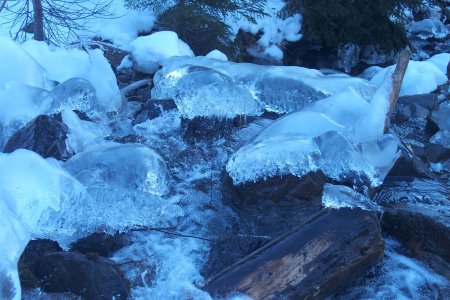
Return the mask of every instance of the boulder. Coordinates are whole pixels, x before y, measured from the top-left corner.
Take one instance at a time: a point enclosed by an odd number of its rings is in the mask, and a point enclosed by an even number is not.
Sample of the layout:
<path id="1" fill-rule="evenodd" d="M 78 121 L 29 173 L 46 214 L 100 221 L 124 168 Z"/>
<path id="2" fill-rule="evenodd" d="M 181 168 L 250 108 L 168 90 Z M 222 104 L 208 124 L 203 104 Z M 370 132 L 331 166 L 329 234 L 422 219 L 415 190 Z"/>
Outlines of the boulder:
<path id="1" fill-rule="evenodd" d="M 207 281 L 203 288 L 213 296 L 226 296 L 235 293 L 242 293 L 256 299 L 322 299 L 333 294 L 338 289 L 360 275 L 382 258 L 384 251 L 384 242 L 382 238 L 378 219 L 375 214 L 359 209 L 352 209 L 346 208 L 341 210 L 326 209 L 284 235 L 266 245 Z"/>
<path id="2" fill-rule="evenodd" d="M 439 256 L 446 261 L 450 263 L 450 189 L 444 184 L 438 181 L 430 179 L 395 177 L 387 177 L 380 189 L 374 200 L 385 207 L 385 211 L 381 222 L 384 233 L 391 235 L 403 243 L 404 246 L 409 249 L 419 258 L 423 256 L 428 252 Z"/>
<path id="3" fill-rule="evenodd" d="M 26 126 L 20 129 L 9 139 L 4 148 L 3 152 L 10 153 L 18 149 L 27 149 L 36 152 L 45 158 L 52 157 L 64 161 L 68 159 L 73 155 L 67 151 L 66 142 L 68 127 L 62 121 L 59 115 L 54 116 L 40 115 L 27 124 Z"/>

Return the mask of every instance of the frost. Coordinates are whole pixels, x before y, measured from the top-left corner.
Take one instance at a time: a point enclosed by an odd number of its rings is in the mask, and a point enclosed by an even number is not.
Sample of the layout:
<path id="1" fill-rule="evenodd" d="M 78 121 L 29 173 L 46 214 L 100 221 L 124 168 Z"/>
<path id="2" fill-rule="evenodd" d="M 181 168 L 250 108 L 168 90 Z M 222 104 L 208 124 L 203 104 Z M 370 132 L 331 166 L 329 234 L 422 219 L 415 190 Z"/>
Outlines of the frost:
<path id="1" fill-rule="evenodd" d="M 325 207 L 333 208 L 337 209 L 347 207 L 353 208 L 358 207 L 364 210 L 375 211 L 382 211 L 382 208 L 372 201 L 366 196 L 357 192 L 347 186 L 327 184 L 324 185 L 324 190 L 322 198 L 322 205 Z"/>
<path id="2" fill-rule="evenodd" d="M 169 187 L 170 178 L 164 160 L 154 151 L 147 146 L 139 144 L 121 144 L 110 143 L 102 145 L 94 146 L 76 155 L 65 163 L 65 167 L 70 173 L 87 187 L 97 187 L 110 188 L 115 187 L 119 188 L 132 189 L 156 195 L 162 195 L 166 193 Z"/>

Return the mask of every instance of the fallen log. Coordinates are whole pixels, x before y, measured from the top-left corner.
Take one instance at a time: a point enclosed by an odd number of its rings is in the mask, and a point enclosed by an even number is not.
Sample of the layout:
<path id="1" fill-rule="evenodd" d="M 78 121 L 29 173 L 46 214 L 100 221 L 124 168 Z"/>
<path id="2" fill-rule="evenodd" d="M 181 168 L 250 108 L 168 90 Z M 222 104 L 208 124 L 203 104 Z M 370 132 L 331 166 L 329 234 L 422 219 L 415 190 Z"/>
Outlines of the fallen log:
<path id="1" fill-rule="evenodd" d="M 223 297 L 236 293 L 245 294 L 255 299 L 317 299 L 332 295 L 336 290 L 363 273 L 383 256 L 384 246 L 378 219 L 375 214 L 359 209 L 346 209 L 337 210 L 331 209 L 325 209 L 301 225 L 277 239 L 271 242 L 215 276 L 205 284 L 204 289 L 213 296 Z"/>

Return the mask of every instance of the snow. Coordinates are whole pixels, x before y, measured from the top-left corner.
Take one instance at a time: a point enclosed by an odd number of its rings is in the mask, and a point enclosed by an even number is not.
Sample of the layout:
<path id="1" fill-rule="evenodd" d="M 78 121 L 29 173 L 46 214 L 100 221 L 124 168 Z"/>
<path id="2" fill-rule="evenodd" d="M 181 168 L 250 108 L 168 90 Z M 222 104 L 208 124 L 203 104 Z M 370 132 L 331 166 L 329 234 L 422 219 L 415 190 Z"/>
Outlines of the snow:
<path id="1" fill-rule="evenodd" d="M 434 38 L 438 39 L 442 39 L 446 37 L 448 33 L 447 27 L 438 19 L 426 19 L 415 22 L 414 21 L 408 26 L 407 30 L 411 35 L 415 35 L 422 39 Z"/>
<path id="2" fill-rule="evenodd" d="M 438 86 L 444 84 L 447 80 L 446 76 L 437 65 L 429 61 L 411 61 L 409 63 L 400 92 L 400 96 L 412 95 L 428 93 L 436 90 Z M 380 86 L 388 72 L 393 72 L 395 65 L 383 69 L 374 76 L 371 80 L 374 85 Z"/>
<path id="3" fill-rule="evenodd" d="M 214 50 L 213 50 L 206 55 L 206 57 L 223 61 L 228 61 L 228 57 L 222 52 L 216 49 Z"/>
<path id="4" fill-rule="evenodd" d="M 175 32 L 169 31 L 160 31 L 150 35 L 136 38 L 129 45 L 129 49 L 131 53 L 133 61 L 135 62 L 135 67 L 138 71 L 150 74 L 156 73 L 160 65 L 162 65 L 167 58 L 175 56 L 194 56 L 194 54 L 188 45 L 178 38 L 178 36 Z"/>
<path id="5" fill-rule="evenodd" d="M 303 37 L 300 33 L 302 20 L 301 15 L 297 14 L 283 19 L 279 14 L 286 4 L 284 1 L 278 0 L 268 0 L 264 10 L 269 15 L 256 18 L 256 23 L 252 23 L 244 18 L 236 21 L 232 16 L 225 21 L 231 28 L 233 34 L 235 37 L 240 29 L 255 35 L 259 32 L 263 32 L 257 42 L 257 44 L 262 48 L 264 53 L 278 60 L 283 59 L 283 54 L 279 47 L 283 41 L 287 41 L 294 42 L 299 40 Z"/>
<path id="6" fill-rule="evenodd" d="M 437 54 L 428 59 L 427 61 L 432 63 L 436 65 L 441 71 L 443 74 L 447 74 L 447 67 L 450 61 L 450 53 L 439 53 L 441 54 Z"/>
<path id="7" fill-rule="evenodd" d="M 115 76 L 108 62 L 104 56 L 102 51 L 98 49 L 91 50 L 87 52 L 76 49 L 67 49 L 50 47 L 46 43 L 32 40 L 30 40 L 22 44 L 22 48 L 38 62 L 47 72 L 47 79 L 62 82 L 75 77 L 82 78 L 90 82 L 95 88 L 98 101 L 98 106 L 104 111 L 116 111 L 120 109 L 122 105 L 122 99 L 117 85 Z"/>
<path id="8" fill-rule="evenodd" d="M 22 83 L 33 87 L 44 88 L 47 86 L 46 70 L 32 57 L 17 44 L 10 39 L 5 37 L 0 37 L 0 58 L 1 62 L 0 83 L 0 90 L 4 89 L 7 83 L 13 81 Z"/>

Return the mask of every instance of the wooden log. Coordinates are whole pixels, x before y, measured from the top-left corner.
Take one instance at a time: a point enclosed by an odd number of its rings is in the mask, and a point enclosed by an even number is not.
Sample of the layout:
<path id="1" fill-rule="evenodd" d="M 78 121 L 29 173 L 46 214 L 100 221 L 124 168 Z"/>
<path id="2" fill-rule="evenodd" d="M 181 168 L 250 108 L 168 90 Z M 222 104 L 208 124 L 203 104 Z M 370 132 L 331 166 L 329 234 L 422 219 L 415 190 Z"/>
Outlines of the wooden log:
<path id="1" fill-rule="evenodd" d="M 206 283 L 204 289 L 213 296 L 223 297 L 235 293 L 243 293 L 255 299 L 318 299 L 331 295 L 339 288 L 349 283 L 349 281 L 362 274 L 382 257 L 384 252 L 384 245 L 378 219 L 375 214 L 359 209 L 346 209 L 337 210 L 331 209 L 325 209 L 305 223 L 266 245 L 220 273 Z"/>
<path id="2" fill-rule="evenodd" d="M 389 109 L 385 121 L 384 132 L 386 133 L 389 128 L 391 116 L 399 96 L 400 90 L 403 82 L 404 76 L 405 76 L 411 55 L 411 52 L 408 46 L 399 55 L 395 70 L 393 73 L 391 78 L 392 82 L 392 89 L 389 95 Z"/>

